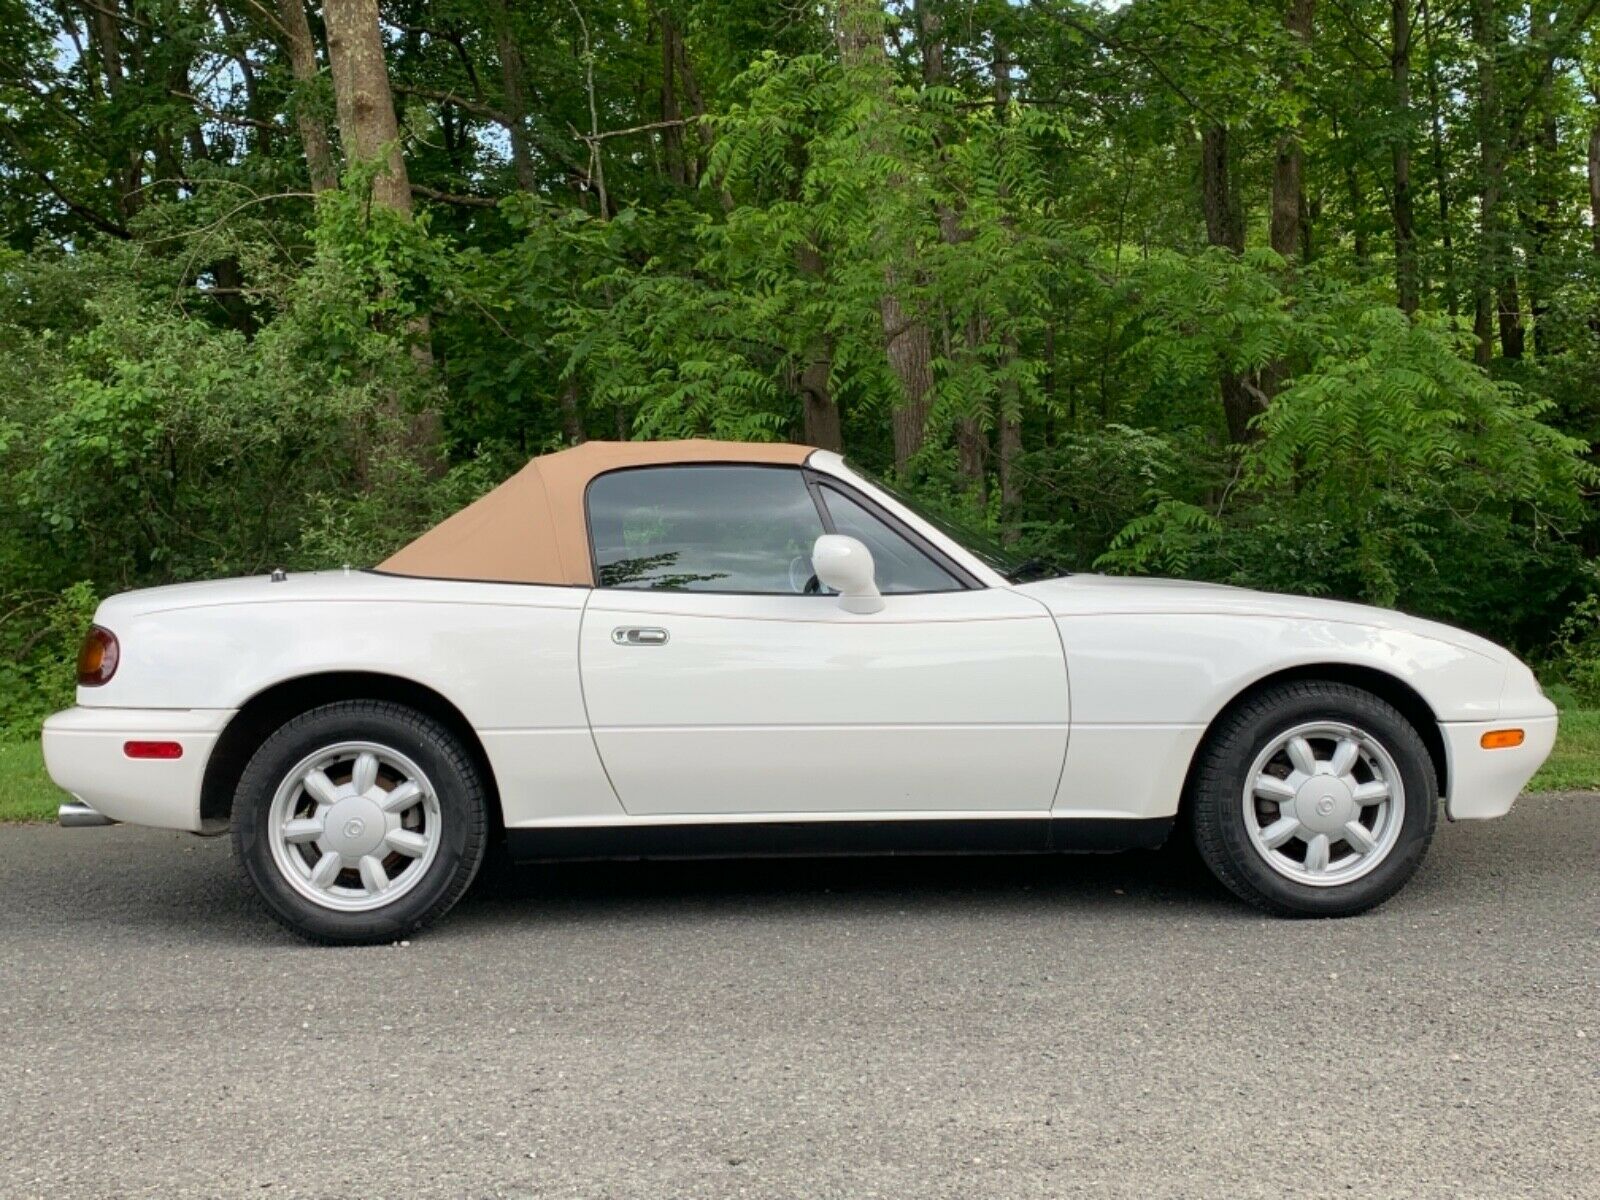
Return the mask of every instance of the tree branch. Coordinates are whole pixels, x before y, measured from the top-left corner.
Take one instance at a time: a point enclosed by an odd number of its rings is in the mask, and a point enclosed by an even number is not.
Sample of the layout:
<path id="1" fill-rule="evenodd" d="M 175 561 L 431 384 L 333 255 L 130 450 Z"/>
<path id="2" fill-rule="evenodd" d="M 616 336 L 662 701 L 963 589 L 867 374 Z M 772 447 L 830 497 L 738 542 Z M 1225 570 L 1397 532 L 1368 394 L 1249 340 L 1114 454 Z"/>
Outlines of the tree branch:
<path id="1" fill-rule="evenodd" d="M 129 230 L 65 194 L 50 177 L 48 171 L 26 160 L 24 155 L 21 165 L 39 180 L 63 205 L 102 232 L 122 240 L 131 240 L 132 236 Z M 20 152 L 24 150 L 18 139 L 7 126 L 0 122 L 0 129 Z"/>
<path id="2" fill-rule="evenodd" d="M 649 123 L 621 129 L 601 131 L 589 134 L 585 134 L 575 129 L 571 130 L 575 136 L 586 142 L 592 142 L 668 128 L 681 127 L 699 122 L 695 119 L 674 119 Z"/>
<path id="3" fill-rule="evenodd" d="M 1222 124 L 1221 120 L 1177 83 L 1148 51 L 1103 33 L 1065 12 L 1056 12 L 1055 16 L 1059 20 L 1108 49 L 1131 54 L 1143 61 L 1162 83 L 1190 107 L 1213 123 Z"/>
<path id="4" fill-rule="evenodd" d="M 463 206 L 473 207 L 496 208 L 500 202 L 498 198 L 462 193 L 453 193 L 437 189 L 413 181 L 409 186 L 413 194 L 419 195 L 438 201 Z"/>
<path id="5" fill-rule="evenodd" d="M 169 94 L 189 101 L 201 115 L 222 123 L 260 129 L 276 133 L 285 132 L 282 128 L 272 122 L 246 116 L 226 113 L 211 107 L 198 97 L 188 92 L 176 89 L 169 89 Z"/>
<path id="6" fill-rule="evenodd" d="M 451 92 L 396 82 L 392 87 L 395 92 L 453 105 L 465 111 L 477 114 L 508 128 L 513 124 L 509 115 L 489 104 L 459 96 Z"/>

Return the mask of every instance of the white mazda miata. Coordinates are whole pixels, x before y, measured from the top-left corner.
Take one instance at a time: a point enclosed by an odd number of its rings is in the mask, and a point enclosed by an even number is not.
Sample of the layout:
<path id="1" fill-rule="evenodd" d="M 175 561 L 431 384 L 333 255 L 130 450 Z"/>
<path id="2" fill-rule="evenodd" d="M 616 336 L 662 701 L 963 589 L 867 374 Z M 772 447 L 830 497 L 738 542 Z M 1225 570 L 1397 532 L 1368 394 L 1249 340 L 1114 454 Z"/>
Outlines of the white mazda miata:
<path id="1" fill-rule="evenodd" d="M 78 705 L 47 720 L 43 745 L 51 777 L 75 798 L 60 811 L 65 825 L 119 821 L 232 836 L 238 864 L 274 917 L 313 940 L 347 943 L 393 940 L 442 915 L 465 892 L 495 840 L 515 859 L 908 852 L 1109 850 L 1159 845 L 1181 820 L 1219 880 L 1244 899 L 1281 915 L 1332 916 L 1361 912 L 1394 894 L 1420 864 L 1442 805 L 1453 820 L 1501 817 L 1554 744 L 1557 715 L 1525 665 L 1497 645 L 1450 627 L 1360 605 L 1178 582 L 1075 575 L 1026 583 L 999 556 L 951 533 L 831 453 L 798 446 L 688 442 L 586 444 L 539 459 L 375 568 L 192 584 L 121 594 L 102 603 L 80 658 Z"/>

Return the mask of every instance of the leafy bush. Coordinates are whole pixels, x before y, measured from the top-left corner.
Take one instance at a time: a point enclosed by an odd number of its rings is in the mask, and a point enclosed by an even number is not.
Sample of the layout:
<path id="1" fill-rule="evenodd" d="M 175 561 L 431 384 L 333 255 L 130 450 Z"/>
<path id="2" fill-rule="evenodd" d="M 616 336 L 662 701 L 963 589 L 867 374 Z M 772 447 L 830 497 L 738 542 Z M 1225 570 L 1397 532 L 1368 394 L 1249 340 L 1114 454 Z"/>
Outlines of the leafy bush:
<path id="1" fill-rule="evenodd" d="M 81 580 L 56 594 L 37 592 L 0 596 L 0 738 L 36 732 L 39 721 L 50 712 L 71 704 L 74 686 L 76 655 L 99 599 L 89 583 Z"/>

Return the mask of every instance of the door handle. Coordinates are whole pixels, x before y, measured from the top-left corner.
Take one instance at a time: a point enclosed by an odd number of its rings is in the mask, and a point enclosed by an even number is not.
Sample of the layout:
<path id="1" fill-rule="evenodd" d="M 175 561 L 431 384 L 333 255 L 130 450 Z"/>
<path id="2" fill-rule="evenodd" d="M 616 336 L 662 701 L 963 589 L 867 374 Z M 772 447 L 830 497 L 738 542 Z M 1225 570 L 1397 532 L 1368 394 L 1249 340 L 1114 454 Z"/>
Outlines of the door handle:
<path id="1" fill-rule="evenodd" d="M 614 629 L 611 636 L 615 644 L 629 646 L 655 646 L 667 644 L 669 638 L 668 630 L 658 627 L 643 627 L 621 626 Z"/>

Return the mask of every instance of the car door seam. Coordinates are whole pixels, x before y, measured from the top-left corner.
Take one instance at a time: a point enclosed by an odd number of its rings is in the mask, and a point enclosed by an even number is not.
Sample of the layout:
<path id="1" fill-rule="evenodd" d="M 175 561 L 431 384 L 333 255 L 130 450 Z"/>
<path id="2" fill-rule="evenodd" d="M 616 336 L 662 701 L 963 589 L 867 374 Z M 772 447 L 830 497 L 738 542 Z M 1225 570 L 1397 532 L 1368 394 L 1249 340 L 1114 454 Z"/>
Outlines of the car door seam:
<path id="1" fill-rule="evenodd" d="M 1048 604 L 1035 597 L 1011 588 L 1012 593 L 1037 603 L 1043 609 L 1055 632 L 1060 650 L 1067 697 L 1067 709 L 1065 725 L 1066 735 L 1056 787 L 1052 795 L 1048 811 L 1053 816 L 1058 802 L 1062 797 L 1067 762 L 1071 744 L 1074 708 L 1070 678 L 1071 666 L 1060 622 Z M 1054 850 L 1054 820 L 1051 819 L 1049 848 Z"/>
<path id="2" fill-rule="evenodd" d="M 577 635 L 576 657 L 577 661 L 578 687 L 585 725 L 590 734 L 592 745 L 603 774 L 621 811 L 628 816 L 628 810 L 612 777 L 599 744 L 597 732 L 589 709 L 583 665 L 583 648 L 588 606 L 595 593 L 595 589 L 591 589 L 581 609 Z"/>

